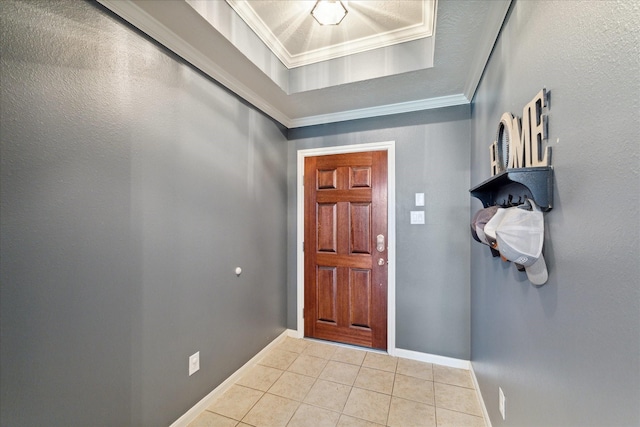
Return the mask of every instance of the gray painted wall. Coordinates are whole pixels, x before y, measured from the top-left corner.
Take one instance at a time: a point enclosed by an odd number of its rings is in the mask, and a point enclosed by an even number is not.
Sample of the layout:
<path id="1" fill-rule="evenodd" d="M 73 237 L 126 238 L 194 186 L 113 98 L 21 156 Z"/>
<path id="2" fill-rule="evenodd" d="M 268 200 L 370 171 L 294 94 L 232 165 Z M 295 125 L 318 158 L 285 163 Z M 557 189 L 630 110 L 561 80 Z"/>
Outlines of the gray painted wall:
<path id="1" fill-rule="evenodd" d="M 285 92 L 289 94 L 289 71 L 267 46 L 226 1 L 196 0 L 184 0 L 203 17 L 244 55 Z"/>
<path id="2" fill-rule="evenodd" d="M 414 113 L 289 130 L 289 148 L 288 271 L 288 327 L 296 329 L 296 168 L 297 150 L 312 148 L 396 140 L 396 322 L 396 344 L 398 348 L 469 360 L 470 355 L 469 278 L 468 212 L 470 203 L 468 194 L 469 172 L 469 106 L 460 106 Z M 418 191 L 426 194 L 426 225 L 409 225 L 410 210 L 416 210 L 414 195 Z"/>
<path id="3" fill-rule="evenodd" d="M 494 138 L 501 113 L 508 111 L 521 116 L 523 107 L 544 86 L 552 92 L 549 125 L 555 172 L 555 206 L 546 216 L 545 256 L 549 270 L 549 282 L 539 289 L 533 286 L 509 265 L 491 257 L 487 249 L 471 241 L 472 341 L 472 361 L 493 426 L 639 426 L 640 422 L 640 308 L 639 220 L 640 200 L 639 39 L 640 3 L 631 1 L 611 2 L 515 1 L 475 97 L 472 112 L 471 180 L 474 185 L 489 177 L 488 146 Z M 498 386 L 504 389 L 507 401 L 506 422 L 498 414 Z M 471 214 L 481 205 L 474 199 Z"/>
<path id="4" fill-rule="evenodd" d="M 290 69 L 288 93 L 296 93 L 335 86 L 387 76 L 409 72 L 431 67 L 433 63 L 433 42 L 428 38 L 421 39 L 353 54 L 344 57 L 336 58 Z"/>
<path id="5" fill-rule="evenodd" d="M 1 2 L 1 105 L 1 321 L 0 418 L 1 426 L 126 426 L 160 426 L 172 423 L 284 330 L 286 323 L 286 141 L 283 129 L 93 4 L 82 2 Z M 188 356 L 200 350 L 200 372 L 187 376 Z M 245 270 L 239 278 L 234 275 L 236 265 Z"/>

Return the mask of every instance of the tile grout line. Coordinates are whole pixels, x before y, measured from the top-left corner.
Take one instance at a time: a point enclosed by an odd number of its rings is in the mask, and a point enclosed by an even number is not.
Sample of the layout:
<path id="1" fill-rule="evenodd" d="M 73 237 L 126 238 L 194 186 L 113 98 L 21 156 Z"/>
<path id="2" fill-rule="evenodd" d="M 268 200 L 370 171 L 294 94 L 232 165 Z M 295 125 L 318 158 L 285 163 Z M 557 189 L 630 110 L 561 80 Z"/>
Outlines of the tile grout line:
<path id="1" fill-rule="evenodd" d="M 386 415 L 386 425 L 390 422 L 391 409 L 395 391 L 397 386 L 396 381 L 399 375 L 403 375 L 418 380 L 431 382 L 434 395 L 433 405 L 436 425 L 437 425 L 437 419 L 438 409 L 445 409 L 454 412 L 478 418 L 485 418 L 468 412 L 440 407 L 437 405 L 435 393 L 435 384 L 438 383 L 459 389 L 474 390 L 477 399 L 478 391 L 472 379 L 472 387 L 462 385 L 454 379 L 453 380 L 439 379 L 436 382 L 435 364 L 430 362 L 417 361 L 423 363 L 428 363 L 430 367 L 431 379 L 426 379 L 420 376 L 420 374 L 405 367 L 406 372 L 399 374 L 398 370 L 400 365 L 400 361 L 407 358 L 388 356 L 395 360 L 394 371 L 383 369 L 384 363 L 377 366 L 365 366 L 369 354 L 383 354 L 366 350 L 352 349 L 355 351 L 362 351 L 366 353 L 359 364 L 352 363 L 334 358 L 337 350 L 334 350 L 331 354 L 327 356 L 320 350 L 312 351 L 305 353 L 313 344 L 309 343 L 299 352 L 292 351 L 290 347 L 284 348 L 277 346 L 272 347 L 270 351 L 277 350 L 291 353 L 297 355 L 285 369 L 278 368 L 260 363 L 270 352 L 265 353 L 254 365 L 260 365 L 264 367 L 276 369 L 281 372 L 278 376 L 269 386 L 265 391 L 242 385 L 236 383 L 240 378 L 236 379 L 235 385 L 258 391 L 262 393 L 261 397 L 250 407 L 238 423 L 243 423 L 243 420 L 256 405 L 267 394 L 290 400 L 296 403 L 296 408 L 287 420 L 285 425 L 289 424 L 297 412 L 303 405 L 319 408 L 337 414 L 339 420 L 343 415 L 351 417 L 353 416 L 344 412 L 347 404 L 352 395 L 354 388 L 386 395 L 388 393 L 371 388 L 367 388 L 366 385 L 357 386 L 356 384 L 359 377 L 365 367 L 373 371 L 384 372 L 388 372 L 393 374 L 391 391 L 388 395 L 389 399 Z M 349 386 L 349 392 L 342 406 L 341 410 L 337 411 L 333 409 L 327 408 L 310 403 L 306 403 L 305 400 L 315 385 L 318 384 L 319 380 L 337 384 Z M 313 383 L 299 400 L 295 398 L 291 399 L 287 397 L 277 395 L 270 392 L 278 381 L 282 378 L 285 372 L 292 374 L 299 375 L 313 379 Z M 331 362 L 358 367 L 357 371 L 351 384 L 346 384 L 328 379 L 320 378 Z M 323 368 L 320 371 L 317 376 L 303 374 L 289 370 L 291 366 L 303 355 L 324 360 Z M 429 405 L 428 403 L 419 400 L 405 399 L 404 400 L 422 404 Z M 225 415 L 219 414 L 206 408 L 206 411 L 215 413 L 220 416 L 227 417 Z M 335 345 L 332 343 L 317 343 L 323 345 Z M 285 340 L 281 340 L 278 344 L 283 345 Z M 349 349 L 349 347 L 336 346 L 336 347 Z M 367 420 L 356 416 L 356 419 Z M 322 353 L 322 357 L 317 355 Z M 368 362 L 371 363 L 375 365 L 375 362 Z"/>

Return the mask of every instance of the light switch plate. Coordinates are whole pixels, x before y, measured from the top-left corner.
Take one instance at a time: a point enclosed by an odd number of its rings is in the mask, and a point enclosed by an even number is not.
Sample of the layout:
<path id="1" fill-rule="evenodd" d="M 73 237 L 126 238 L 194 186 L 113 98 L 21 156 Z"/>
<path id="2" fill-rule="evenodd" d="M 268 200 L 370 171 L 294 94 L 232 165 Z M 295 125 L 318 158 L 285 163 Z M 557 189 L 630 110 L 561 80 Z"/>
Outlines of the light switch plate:
<path id="1" fill-rule="evenodd" d="M 199 364 L 199 351 L 189 357 L 189 376 L 193 375 L 194 373 L 198 371 L 200 367 Z"/>
<path id="2" fill-rule="evenodd" d="M 415 206 L 425 206 L 425 194 L 423 193 L 415 193 Z"/>
<path id="3" fill-rule="evenodd" d="M 410 222 L 412 224 L 425 224 L 425 212 L 423 211 L 411 211 L 411 215 Z"/>

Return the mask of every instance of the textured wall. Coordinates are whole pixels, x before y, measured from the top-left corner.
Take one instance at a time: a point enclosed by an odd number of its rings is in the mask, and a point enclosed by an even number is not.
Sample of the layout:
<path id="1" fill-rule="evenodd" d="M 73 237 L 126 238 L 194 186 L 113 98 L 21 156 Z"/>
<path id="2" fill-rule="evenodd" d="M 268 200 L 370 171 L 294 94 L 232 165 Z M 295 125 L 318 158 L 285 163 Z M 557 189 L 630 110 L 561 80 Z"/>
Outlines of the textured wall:
<path id="1" fill-rule="evenodd" d="M 162 426 L 173 422 L 285 329 L 286 320 L 286 140 L 280 127 L 93 4 L 82 2 L 4 2 L 0 2 L 2 20 L 1 85 L 1 262 L 1 426 Z M 191 377 L 187 376 L 188 356 L 199 350 L 201 370 Z M 234 275 L 236 265 L 245 270 L 239 278 Z"/>
<path id="2" fill-rule="evenodd" d="M 289 130 L 289 186 L 288 327 L 296 329 L 296 166 L 297 150 L 303 149 L 396 140 L 396 344 L 398 348 L 469 360 L 469 249 L 467 236 L 469 203 L 468 189 L 469 177 L 469 106 L 460 106 L 422 112 Z M 414 195 L 417 191 L 425 193 L 426 225 L 409 225 L 410 210 L 417 210 Z"/>
<path id="3" fill-rule="evenodd" d="M 509 111 L 520 116 L 524 105 L 544 86 L 552 92 L 549 125 L 555 172 L 554 209 L 545 215 L 546 227 L 545 253 L 550 279 L 542 288 L 532 287 L 524 274 L 490 256 L 488 249 L 471 241 L 472 339 L 472 360 L 493 426 L 636 426 L 640 424 L 640 292 L 639 240 L 640 172 L 640 92 L 639 39 L 640 3 L 629 1 L 543 2 L 515 1 L 472 105 L 471 181 L 474 185 L 489 177 L 488 146 L 494 138 L 501 113 Z M 498 412 L 498 386 L 503 388 L 507 401 L 507 422 L 503 422 Z M 474 199 L 471 214 L 481 205 Z"/>

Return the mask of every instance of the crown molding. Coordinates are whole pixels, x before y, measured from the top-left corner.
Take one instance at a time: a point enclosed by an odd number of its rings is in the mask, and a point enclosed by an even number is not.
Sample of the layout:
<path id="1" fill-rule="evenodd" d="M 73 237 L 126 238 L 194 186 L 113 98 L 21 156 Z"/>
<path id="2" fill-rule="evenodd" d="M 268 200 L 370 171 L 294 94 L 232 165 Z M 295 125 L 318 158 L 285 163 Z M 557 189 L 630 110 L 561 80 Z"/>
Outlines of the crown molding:
<path id="1" fill-rule="evenodd" d="M 378 36 L 372 36 L 349 42 L 334 45 L 328 48 L 318 49 L 301 54 L 291 56 L 283 63 L 288 69 L 312 64 L 377 49 L 395 45 L 419 39 L 433 37 L 433 32 L 430 28 L 425 29 L 423 24 L 385 33 Z"/>
<path id="2" fill-rule="evenodd" d="M 206 74 L 286 127 L 291 126 L 293 120 L 245 84 L 232 72 L 222 67 L 212 58 L 205 54 L 192 43 L 186 40 L 138 5 L 132 0 L 96 0 L 102 5 L 164 46 Z M 209 42 L 213 43 L 223 43 L 227 40 L 210 26 L 211 36 L 216 35 L 220 38 Z M 185 5 L 190 8 L 186 2 L 158 2 L 165 5 Z"/>
<path id="3" fill-rule="evenodd" d="M 482 33 L 482 37 L 478 44 L 480 47 L 468 74 L 463 94 L 470 100 L 472 100 L 484 72 L 484 70 L 495 45 L 508 11 L 513 0 L 509 0 L 504 2 L 488 2 L 486 6 L 490 8 L 490 17 L 489 21 L 494 24 L 487 26 L 488 30 Z"/>
<path id="4" fill-rule="evenodd" d="M 294 128 L 338 122 L 368 118 L 419 111 L 445 107 L 469 104 L 470 100 L 463 94 L 453 95 L 399 103 L 383 105 L 374 107 L 359 109 L 293 119 L 290 128 Z"/>

